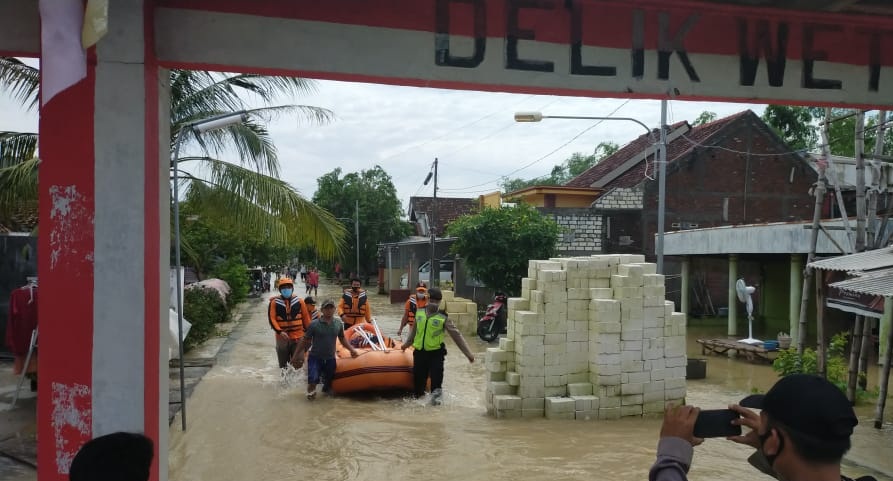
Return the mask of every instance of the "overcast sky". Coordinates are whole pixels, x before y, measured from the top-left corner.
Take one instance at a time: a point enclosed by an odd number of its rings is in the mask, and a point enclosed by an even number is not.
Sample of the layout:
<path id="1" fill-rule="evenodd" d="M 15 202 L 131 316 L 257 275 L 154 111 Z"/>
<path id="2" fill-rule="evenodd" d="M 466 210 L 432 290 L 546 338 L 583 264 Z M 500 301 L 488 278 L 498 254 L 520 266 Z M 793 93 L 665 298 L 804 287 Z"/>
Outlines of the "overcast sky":
<path id="1" fill-rule="evenodd" d="M 501 177 L 531 178 L 546 175 L 574 152 L 591 153 L 598 142 L 611 141 L 623 145 L 645 131 L 640 125 L 625 121 L 563 120 L 545 120 L 539 123 L 516 124 L 512 118 L 515 111 L 541 111 L 547 115 L 631 117 L 656 128 L 660 119 L 659 101 L 582 98 L 448 90 L 327 81 L 319 81 L 317 93 L 294 99 L 283 98 L 281 103 L 294 103 L 329 108 L 337 118 L 327 125 L 312 125 L 295 117 L 274 119 L 269 127 L 280 153 L 283 177 L 309 199 L 317 188 L 317 178 L 339 167 L 346 173 L 368 169 L 378 164 L 391 175 L 405 210 L 412 195 L 431 196 L 434 184 L 422 185 L 435 157 L 439 158 L 438 197 L 472 197 L 497 190 Z M 669 108 L 668 123 L 684 120 L 692 121 L 704 110 L 715 112 L 721 117 L 749 108 L 761 115 L 762 105 L 672 101 Z M 0 130 L 37 131 L 37 113 L 26 111 L 0 94 Z"/>

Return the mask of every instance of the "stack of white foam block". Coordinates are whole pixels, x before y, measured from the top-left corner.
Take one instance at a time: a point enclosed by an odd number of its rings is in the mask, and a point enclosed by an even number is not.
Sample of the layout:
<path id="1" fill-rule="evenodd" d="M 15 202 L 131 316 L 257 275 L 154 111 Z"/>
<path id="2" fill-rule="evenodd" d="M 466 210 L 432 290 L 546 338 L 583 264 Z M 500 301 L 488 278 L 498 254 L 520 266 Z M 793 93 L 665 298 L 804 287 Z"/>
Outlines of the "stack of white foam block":
<path id="1" fill-rule="evenodd" d="M 454 292 L 450 290 L 442 290 L 443 297 L 441 304 L 449 316 L 452 321 L 463 334 L 468 335 L 476 335 L 478 317 L 477 304 L 470 300 L 455 296 Z"/>
<path id="2" fill-rule="evenodd" d="M 674 311 L 674 303 L 665 300 L 664 276 L 656 274 L 656 265 L 644 262 L 642 255 L 598 255 L 594 256 L 529 261 L 528 278 L 522 279 L 522 296 L 508 300 L 508 332 L 498 348 L 489 348 L 486 354 L 488 412 L 498 417 L 544 417 L 558 419 L 608 419 L 662 412 L 666 402 L 681 400 L 685 395 L 685 315 Z"/>

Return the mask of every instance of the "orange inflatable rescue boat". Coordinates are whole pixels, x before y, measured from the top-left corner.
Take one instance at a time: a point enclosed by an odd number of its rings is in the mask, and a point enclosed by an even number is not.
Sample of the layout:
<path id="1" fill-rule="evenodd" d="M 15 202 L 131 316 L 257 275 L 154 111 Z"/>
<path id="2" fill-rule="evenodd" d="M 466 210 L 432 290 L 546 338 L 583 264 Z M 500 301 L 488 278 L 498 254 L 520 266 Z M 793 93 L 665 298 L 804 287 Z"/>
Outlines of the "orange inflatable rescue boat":
<path id="1" fill-rule="evenodd" d="M 401 350 L 402 345 L 401 341 L 382 336 L 376 324 L 363 322 L 345 330 L 345 339 L 360 353 L 356 358 L 352 358 L 348 350 L 337 344 L 336 355 L 337 359 L 336 370 L 332 385 L 334 392 L 338 394 L 371 391 L 413 391 L 413 360 L 412 349 Z"/>

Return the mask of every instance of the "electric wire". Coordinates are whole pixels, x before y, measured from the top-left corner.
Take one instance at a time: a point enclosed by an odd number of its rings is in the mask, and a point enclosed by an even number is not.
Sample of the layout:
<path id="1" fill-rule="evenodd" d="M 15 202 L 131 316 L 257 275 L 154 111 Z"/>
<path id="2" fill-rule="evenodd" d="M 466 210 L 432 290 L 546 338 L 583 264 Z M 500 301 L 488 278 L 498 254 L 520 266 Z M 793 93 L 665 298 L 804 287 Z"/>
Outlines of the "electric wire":
<path id="1" fill-rule="evenodd" d="M 505 108 L 501 108 L 492 112 L 477 119 L 450 130 L 443 134 L 429 139 L 419 144 L 411 146 L 397 153 L 388 156 L 378 161 L 383 162 L 399 156 L 411 150 L 423 147 L 423 146 L 452 134 L 456 132 L 500 113 L 504 112 Z M 511 104 L 510 108 L 523 102 L 535 96 L 536 95 L 529 95 L 518 101 Z"/>
<path id="2" fill-rule="evenodd" d="M 569 140 L 553 150 L 529 163 L 522 166 L 494 180 L 461 188 L 441 189 L 450 192 L 463 192 L 467 190 L 492 184 L 517 173 L 530 167 L 547 158 L 568 145 L 578 138 L 605 121 L 606 120 L 602 119 L 583 130 Z M 610 117 L 617 113 L 618 111 L 629 103 L 632 99 L 628 99 L 605 117 Z"/>

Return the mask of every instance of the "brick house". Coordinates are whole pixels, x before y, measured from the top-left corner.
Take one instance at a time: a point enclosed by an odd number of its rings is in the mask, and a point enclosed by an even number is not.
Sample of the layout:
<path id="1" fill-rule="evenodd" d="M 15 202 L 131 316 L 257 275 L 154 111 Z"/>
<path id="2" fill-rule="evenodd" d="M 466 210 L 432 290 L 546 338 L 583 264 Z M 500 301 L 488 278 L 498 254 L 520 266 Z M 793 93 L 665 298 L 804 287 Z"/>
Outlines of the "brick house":
<path id="1" fill-rule="evenodd" d="M 772 222 L 811 220 L 814 200 L 808 191 L 817 178 L 816 172 L 799 153 L 795 153 L 752 111 L 748 110 L 699 126 L 693 126 L 684 121 L 668 126 L 665 231 Z M 578 194 L 588 189 L 594 196 L 588 207 L 563 208 L 549 206 L 532 195 L 533 188 L 508 194 L 507 198 L 528 201 L 544 212 L 553 215 L 565 231 L 559 248 L 563 256 L 587 253 L 641 253 L 654 262 L 658 212 L 658 186 L 655 156 L 660 132 L 656 129 L 650 134 L 644 134 L 568 182 L 564 187 Z M 706 279 L 705 288 L 723 300 L 727 289 L 727 260 L 720 258 L 700 258 L 692 268 Z M 598 246 L 588 252 L 579 252 L 572 243 L 588 235 L 595 230 L 599 236 Z M 680 266 L 669 256 L 665 261 L 665 272 L 670 275 L 679 273 Z M 674 289 L 668 282 L 668 293 Z"/>
<path id="2" fill-rule="evenodd" d="M 668 127 L 667 169 L 665 227 L 667 231 L 728 225 L 807 220 L 812 218 L 813 198 L 807 193 L 818 176 L 800 154 L 790 153 L 791 149 L 752 111 L 748 110 L 696 127 L 682 121 Z M 567 183 L 568 187 L 590 187 L 604 191 L 592 205 L 593 212 L 601 214 L 604 232 L 602 252 L 635 252 L 654 257 L 654 235 L 657 231 L 658 197 L 657 173 L 653 142 L 648 135 L 643 135 Z"/>
<path id="3" fill-rule="evenodd" d="M 435 235 L 445 237 L 447 225 L 458 217 L 476 212 L 478 208 L 479 200 L 472 198 L 451 198 L 437 197 L 436 204 Z M 433 197 L 419 197 L 415 196 L 410 198 L 408 212 L 408 218 L 415 228 L 417 236 L 430 236 L 431 218 L 435 215 L 434 211 L 435 201 Z"/>

